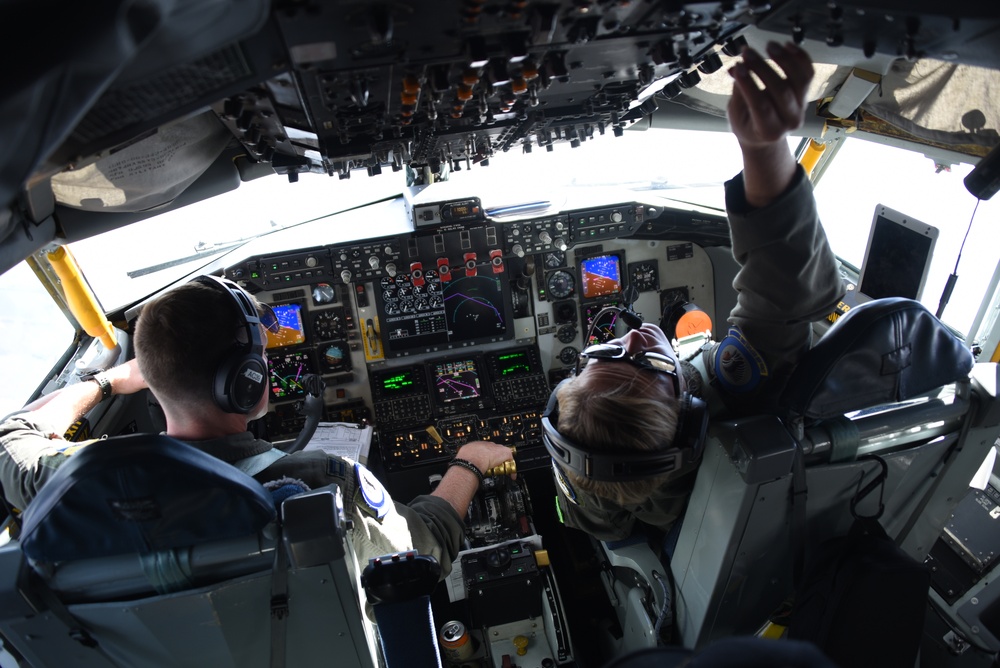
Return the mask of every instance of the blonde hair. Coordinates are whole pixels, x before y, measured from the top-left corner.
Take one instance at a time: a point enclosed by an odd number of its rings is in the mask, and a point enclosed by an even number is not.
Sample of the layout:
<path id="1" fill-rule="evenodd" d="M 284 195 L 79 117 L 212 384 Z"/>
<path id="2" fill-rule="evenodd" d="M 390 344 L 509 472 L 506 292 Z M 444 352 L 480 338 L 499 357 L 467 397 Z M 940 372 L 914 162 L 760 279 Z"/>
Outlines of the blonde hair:
<path id="1" fill-rule="evenodd" d="M 591 371 L 564 382 L 558 389 L 557 397 L 559 409 L 558 432 L 594 451 L 636 451 L 661 449 L 671 444 L 676 431 L 679 406 L 678 398 L 664 391 L 654 376 L 628 365 L 596 361 L 591 366 Z M 599 481 L 583 478 L 567 470 L 568 479 L 578 489 L 612 501 L 623 506 L 640 504 L 670 477 L 670 473 L 652 478 L 625 482 Z M 592 373 L 595 365 L 603 370 L 600 375 Z"/>

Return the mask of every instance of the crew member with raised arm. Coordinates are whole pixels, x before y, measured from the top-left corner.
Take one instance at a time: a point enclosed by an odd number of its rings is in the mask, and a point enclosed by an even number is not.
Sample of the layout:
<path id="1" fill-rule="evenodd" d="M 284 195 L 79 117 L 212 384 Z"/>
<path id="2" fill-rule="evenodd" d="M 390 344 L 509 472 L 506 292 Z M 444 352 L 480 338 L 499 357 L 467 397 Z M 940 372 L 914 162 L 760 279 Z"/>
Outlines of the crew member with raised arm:
<path id="1" fill-rule="evenodd" d="M 705 410 L 693 410 L 704 398 L 712 415 L 757 412 L 772 409 L 790 373 L 811 342 L 811 323 L 831 313 L 845 290 L 819 219 L 809 180 L 788 148 L 787 135 L 802 125 L 813 68 L 808 54 L 795 45 L 770 43 L 766 50 L 777 70 L 750 48 L 730 71 L 735 85 L 728 109 L 729 122 L 742 151 L 744 170 L 725 185 L 733 255 L 741 267 L 732 284 L 739 298 L 730 315 L 728 335 L 690 362 L 679 363 L 670 342 L 658 326 L 647 323 L 608 343 L 588 348 L 581 353 L 578 374 L 557 386 L 545 420 L 547 444 L 555 454 L 578 443 L 581 451 L 618 454 L 663 451 L 671 457 L 672 471 L 628 478 L 575 471 L 554 455 L 552 464 L 563 522 L 607 541 L 629 536 L 637 520 L 666 531 L 683 514 L 699 465 Z"/>
<path id="2" fill-rule="evenodd" d="M 432 493 L 418 497 L 406 505 L 391 502 L 380 482 L 362 465 L 312 449 L 286 455 L 248 431 L 248 423 L 267 413 L 269 386 L 265 348 L 268 331 L 277 331 L 278 323 L 271 310 L 233 282 L 204 275 L 164 293 L 144 305 L 134 335 L 135 359 L 45 396 L 0 424 L 0 479 L 6 499 L 17 508 L 25 508 L 74 449 L 62 436 L 74 421 L 110 396 L 131 394 L 148 387 L 161 406 L 166 420 L 166 434 L 236 466 L 268 487 L 291 482 L 306 490 L 338 483 L 355 522 L 350 538 L 362 559 L 410 549 L 436 557 L 446 574 L 463 543 L 465 516 L 485 471 L 513 458 L 509 447 L 477 440 L 459 447 L 455 460 Z"/>

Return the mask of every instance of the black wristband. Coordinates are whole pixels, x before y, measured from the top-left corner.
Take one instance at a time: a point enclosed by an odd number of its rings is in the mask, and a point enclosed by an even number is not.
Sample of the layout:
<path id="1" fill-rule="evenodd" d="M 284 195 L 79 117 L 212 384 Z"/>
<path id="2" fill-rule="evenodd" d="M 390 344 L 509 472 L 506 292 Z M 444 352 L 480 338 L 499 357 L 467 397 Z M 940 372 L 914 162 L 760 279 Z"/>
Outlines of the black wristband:
<path id="1" fill-rule="evenodd" d="M 84 380 L 97 383 L 101 391 L 101 400 L 102 402 L 112 396 L 112 383 L 100 374 L 92 374 Z"/>
<path id="2" fill-rule="evenodd" d="M 448 463 L 448 467 L 454 466 L 458 466 L 474 473 L 477 477 L 480 484 L 484 483 L 484 476 L 481 470 L 475 464 L 463 459 L 455 458 Z"/>

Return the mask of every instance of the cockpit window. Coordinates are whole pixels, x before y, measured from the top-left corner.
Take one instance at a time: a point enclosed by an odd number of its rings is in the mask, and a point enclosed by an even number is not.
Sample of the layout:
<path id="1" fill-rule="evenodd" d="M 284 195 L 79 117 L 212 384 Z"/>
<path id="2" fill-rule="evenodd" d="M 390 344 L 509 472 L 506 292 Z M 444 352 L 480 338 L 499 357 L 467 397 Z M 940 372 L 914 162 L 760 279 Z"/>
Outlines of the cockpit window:
<path id="1" fill-rule="evenodd" d="M 112 310 L 135 302 L 190 274 L 248 241 L 362 204 L 398 194 L 404 187 L 403 175 L 400 171 L 369 178 L 363 174 L 344 181 L 324 175 L 303 174 L 295 184 L 277 175 L 251 181 L 228 193 L 72 244 L 72 249 L 87 279 L 105 310 Z M 323 236 L 310 239 L 297 238 L 295 244 L 301 247 L 333 243 L 344 238 L 354 238 L 360 233 L 371 237 L 371 230 L 343 230 L 330 226 L 323 229 Z M 275 253 L 287 249 L 283 247 L 273 247 Z"/>
<path id="2" fill-rule="evenodd" d="M 371 177 L 357 171 L 347 180 L 316 174 L 302 174 L 296 184 L 276 175 L 241 184 L 238 190 L 73 244 L 72 249 L 103 307 L 109 311 L 140 300 L 244 244 L 247 240 L 294 227 L 298 224 L 401 193 L 406 187 L 404 171 Z M 620 200 L 634 199 L 640 191 L 644 198 L 661 197 L 722 209 L 723 205 L 723 182 L 740 171 L 740 152 L 733 136 L 728 133 L 655 129 L 644 131 L 628 131 L 621 137 L 597 135 L 574 148 L 562 142 L 551 152 L 534 145 L 531 155 L 525 155 L 522 147 L 494 156 L 487 165 L 458 162 L 447 171 L 447 182 L 434 183 L 418 195 L 426 202 L 475 196 L 490 210 L 534 203 L 557 211 L 582 194 L 607 202 L 616 197 L 611 192 L 621 192 Z M 381 229 L 378 225 L 405 222 L 374 220 L 372 226 L 344 228 L 334 224 L 322 227 L 322 236 L 300 237 L 288 248 L 327 244 L 397 233 L 405 229 Z M 269 238 L 282 245 L 263 252 L 285 251 L 284 233 Z"/>
<path id="3" fill-rule="evenodd" d="M 7 344 L 2 357 L 6 382 L 0 384 L 0 417 L 20 409 L 62 355 L 73 338 L 73 327 L 55 304 L 29 266 L 23 261 L 0 276 L 0 332 Z"/>
<path id="4" fill-rule="evenodd" d="M 949 275 L 957 269 L 957 283 L 941 318 L 972 342 L 978 330 L 977 316 L 996 268 L 996 250 L 992 240 L 1000 206 L 998 199 L 981 202 L 969 227 L 977 201 L 964 186 L 963 179 L 972 169 L 972 165 L 964 163 L 944 165 L 920 153 L 857 138 L 849 138 L 817 182 L 815 193 L 824 226 L 834 252 L 857 270 L 862 262 L 876 205 L 881 204 L 938 229 L 939 233 L 921 301 L 932 313 L 936 312 Z"/>

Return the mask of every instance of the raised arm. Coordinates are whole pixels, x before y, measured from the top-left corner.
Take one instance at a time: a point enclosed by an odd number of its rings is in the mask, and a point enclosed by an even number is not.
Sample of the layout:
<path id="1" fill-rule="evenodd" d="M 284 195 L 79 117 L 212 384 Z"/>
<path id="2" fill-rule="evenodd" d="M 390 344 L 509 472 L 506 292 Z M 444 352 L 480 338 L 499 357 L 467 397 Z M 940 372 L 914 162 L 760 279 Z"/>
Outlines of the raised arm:
<path id="1" fill-rule="evenodd" d="M 63 435 L 74 421 L 98 404 L 103 396 L 102 386 L 96 382 L 87 381 L 73 384 L 51 393 L 26 406 L 24 410 L 0 424 L 0 483 L 8 500 L 17 507 L 23 509 L 66 457 L 64 449 L 71 444 L 63 440 Z M 99 374 L 110 384 L 111 394 L 130 394 L 145 388 L 146 384 L 134 360 Z"/>
<path id="2" fill-rule="evenodd" d="M 773 201 L 789 187 L 796 172 L 796 163 L 788 148 L 786 138 L 789 132 L 799 128 L 803 124 L 807 90 L 813 76 L 812 63 L 807 53 L 793 44 L 780 45 L 772 42 L 767 47 L 768 54 L 784 73 L 784 78 L 753 49 L 743 50 L 743 61 L 728 70 L 735 82 L 728 110 L 730 124 L 743 152 L 745 189 L 747 202 L 751 207 L 762 207 Z M 760 88 L 750 73 L 758 76 L 764 87 Z"/>
<path id="3" fill-rule="evenodd" d="M 95 406 L 102 400 L 103 390 L 97 382 L 88 381 L 73 384 L 46 395 L 27 405 L 24 410 L 33 414 L 36 419 L 52 426 L 53 430 L 61 435 L 75 420 Z M 109 383 L 111 394 L 132 394 L 147 387 L 135 359 L 97 374 Z"/>
<path id="4" fill-rule="evenodd" d="M 806 94 L 814 72 L 808 53 L 791 44 L 771 44 L 766 48 L 775 67 L 750 48 L 743 52 L 743 61 L 730 69 L 735 84 L 728 111 L 731 127 L 740 144 L 744 161 L 744 173 L 727 183 L 726 198 L 734 257 L 741 267 L 732 285 L 739 295 L 729 320 L 739 331 L 734 335 L 755 350 L 747 356 L 759 370 L 748 377 L 760 378 L 768 393 L 778 393 L 787 374 L 811 343 L 811 323 L 832 312 L 844 291 L 836 260 L 820 224 L 810 182 L 790 151 L 787 136 L 803 124 L 806 107 Z M 753 392 L 757 382 L 742 384 L 735 375 L 726 382 L 726 369 L 718 369 L 724 387 L 732 393 Z"/>

